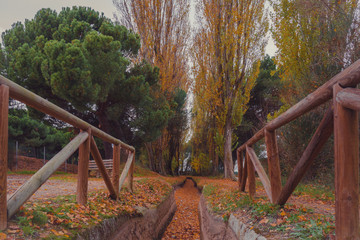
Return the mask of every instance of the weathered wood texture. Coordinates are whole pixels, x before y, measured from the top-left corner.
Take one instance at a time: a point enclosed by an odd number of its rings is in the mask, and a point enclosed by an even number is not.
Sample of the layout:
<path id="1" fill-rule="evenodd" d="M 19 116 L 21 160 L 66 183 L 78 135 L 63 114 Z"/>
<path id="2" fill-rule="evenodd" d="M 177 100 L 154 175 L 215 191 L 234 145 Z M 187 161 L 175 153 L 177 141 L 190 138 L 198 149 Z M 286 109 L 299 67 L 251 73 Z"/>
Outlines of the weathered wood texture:
<path id="1" fill-rule="evenodd" d="M 77 186 L 77 190 L 76 199 L 78 204 L 85 205 L 87 204 L 88 181 L 88 170 L 90 155 L 91 130 L 89 128 L 87 131 L 89 136 L 87 140 L 83 143 L 80 145 L 79 150 L 78 171 Z"/>
<path id="2" fill-rule="evenodd" d="M 131 153 L 133 154 L 133 158 L 129 171 L 128 175 L 129 187 L 130 191 L 133 192 L 133 178 L 135 167 L 135 152 Z"/>
<path id="3" fill-rule="evenodd" d="M 113 159 L 102 159 L 102 162 L 106 170 L 112 170 L 113 168 Z M 94 170 L 98 171 L 99 169 L 97 164 L 95 160 L 90 160 L 89 163 L 89 171 Z"/>
<path id="4" fill-rule="evenodd" d="M 248 186 L 248 190 L 250 197 L 254 197 L 256 192 L 256 188 L 255 171 L 254 166 L 251 159 L 250 158 L 249 151 L 246 151 L 246 160 L 247 164 Z"/>
<path id="5" fill-rule="evenodd" d="M 128 154 L 128 158 L 124 168 L 121 174 L 119 184 L 119 188 L 118 192 L 120 192 L 120 191 L 128 173 L 130 168 L 133 161 L 133 154 L 134 156 L 133 152 L 131 152 Z"/>
<path id="6" fill-rule="evenodd" d="M 360 111 L 360 89 L 350 88 L 345 88 L 336 95 L 336 101 L 342 105 L 344 107 L 358 111 Z"/>
<path id="7" fill-rule="evenodd" d="M 270 201 L 272 200 L 271 189 L 270 181 L 269 180 L 264 169 L 263 168 L 261 163 L 257 157 L 255 152 L 253 148 L 247 146 L 246 149 L 247 152 L 253 165 L 254 165 L 255 169 L 259 176 L 260 180 L 262 183 Z"/>
<path id="8" fill-rule="evenodd" d="M 8 155 L 8 116 L 9 94 L 9 87 L 4 85 L 0 85 L 0 230 L 6 229 L 7 225 L 7 177 Z"/>
<path id="9" fill-rule="evenodd" d="M 309 143 L 302 155 L 300 159 L 294 168 L 283 189 L 277 202 L 278 204 L 283 205 L 285 204 L 290 196 L 305 174 L 324 145 L 331 135 L 333 131 L 333 112 L 332 107 L 329 107 L 312 138 Z"/>
<path id="10" fill-rule="evenodd" d="M 271 187 L 271 203 L 275 203 L 279 197 L 282 187 L 281 180 L 281 176 L 280 165 L 278 149 L 275 130 L 271 131 L 265 130 L 265 142 L 267 150 L 268 164 L 268 169 Z"/>
<path id="11" fill-rule="evenodd" d="M 238 172 L 238 183 L 240 189 L 241 187 L 241 180 L 242 176 L 243 162 L 243 152 L 241 152 L 237 151 L 237 156 Z"/>
<path id="12" fill-rule="evenodd" d="M 6 85 L 10 87 L 9 92 L 11 97 L 24 103 L 40 111 L 72 125 L 77 128 L 84 130 L 91 129 L 93 135 L 98 137 L 107 142 L 112 143 L 116 145 L 120 144 L 124 148 L 133 151 L 135 150 L 134 147 L 128 145 L 95 127 L 77 117 L 62 109 L 54 104 L 24 88 L 8 79 L 0 75 L 0 84 Z"/>
<path id="13" fill-rule="evenodd" d="M 8 201 L 8 218 L 11 218 L 22 205 L 28 200 L 47 179 L 68 159 L 79 147 L 89 136 L 87 132 L 82 132 L 77 136 L 58 153 L 39 170 L 25 183 L 20 187 L 10 197 Z"/>
<path id="14" fill-rule="evenodd" d="M 93 157 L 100 172 L 109 191 L 110 195 L 110 196 L 112 199 L 116 199 L 117 197 L 114 187 L 108 174 L 106 168 L 104 164 L 100 153 L 98 149 L 95 141 L 93 137 L 91 137 L 90 142 L 90 150 L 91 154 Z"/>
<path id="15" fill-rule="evenodd" d="M 120 166 L 121 146 L 119 145 L 114 145 L 113 152 L 113 165 L 112 182 L 115 189 L 116 195 L 118 196 L 119 187 L 120 171 Z"/>
<path id="16" fill-rule="evenodd" d="M 360 60 L 357 61 L 341 72 L 332 78 L 327 82 L 320 87 L 315 91 L 309 95 L 275 119 L 268 123 L 265 127 L 260 130 L 251 138 L 247 142 L 238 148 L 239 151 L 245 150 L 246 146 L 247 145 L 251 146 L 252 145 L 264 137 L 264 130 L 266 129 L 272 131 L 290 122 L 300 116 L 306 113 L 329 100 L 332 98 L 332 89 L 335 84 L 340 83 L 341 86 L 346 87 L 352 87 L 359 83 L 360 83 Z"/>
<path id="17" fill-rule="evenodd" d="M 246 151 L 245 153 L 244 163 L 243 167 L 242 174 L 241 178 L 240 191 L 243 191 L 244 193 L 245 190 L 247 178 L 247 170 L 248 172 L 247 164 Z M 244 152 L 243 150 L 242 152 Z"/>
<path id="18" fill-rule="evenodd" d="M 334 88 L 334 148 L 335 156 L 335 188 L 336 198 L 335 202 L 336 236 L 337 239 L 360 239 L 359 230 L 359 151 L 358 112 L 342 106 L 336 100 L 336 96 L 342 89 L 339 85 L 335 85 Z"/>

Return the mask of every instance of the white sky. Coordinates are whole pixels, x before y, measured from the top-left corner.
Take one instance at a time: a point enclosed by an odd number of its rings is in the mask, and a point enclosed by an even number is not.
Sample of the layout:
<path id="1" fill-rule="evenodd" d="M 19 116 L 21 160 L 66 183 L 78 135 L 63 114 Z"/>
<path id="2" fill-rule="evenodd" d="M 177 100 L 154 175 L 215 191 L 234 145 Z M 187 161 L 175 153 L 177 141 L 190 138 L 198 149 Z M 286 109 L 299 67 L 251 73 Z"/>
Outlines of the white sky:
<path id="1" fill-rule="evenodd" d="M 99 12 L 103 12 L 107 18 L 113 19 L 113 14 L 117 11 L 113 5 L 112 0 L 0 0 L 0 33 L 6 30 L 6 29 L 10 29 L 12 24 L 18 21 L 24 22 L 25 19 L 31 19 L 35 16 L 36 12 L 42 8 L 50 8 L 60 12 L 62 7 L 83 6 L 90 7 Z M 274 56 L 276 49 L 271 37 L 265 52 L 271 56 Z M 191 11 L 191 14 L 194 14 L 194 11 Z"/>

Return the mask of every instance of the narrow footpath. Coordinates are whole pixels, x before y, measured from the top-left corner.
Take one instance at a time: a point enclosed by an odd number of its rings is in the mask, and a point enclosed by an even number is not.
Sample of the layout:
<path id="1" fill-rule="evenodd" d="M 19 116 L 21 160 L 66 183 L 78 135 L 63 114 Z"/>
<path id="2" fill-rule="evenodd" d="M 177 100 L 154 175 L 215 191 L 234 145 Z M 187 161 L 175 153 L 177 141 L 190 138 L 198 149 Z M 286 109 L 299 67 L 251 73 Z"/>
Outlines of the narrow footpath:
<path id="1" fill-rule="evenodd" d="M 175 198 L 177 206 L 177 209 L 173 218 L 171 222 L 167 228 L 163 236 L 162 240 L 179 239 L 200 239 L 200 230 L 198 212 L 198 206 L 200 197 L 199 193 L 192 180 L 187 179 L 183 187 L 176 190 L 175 194 Z"/>

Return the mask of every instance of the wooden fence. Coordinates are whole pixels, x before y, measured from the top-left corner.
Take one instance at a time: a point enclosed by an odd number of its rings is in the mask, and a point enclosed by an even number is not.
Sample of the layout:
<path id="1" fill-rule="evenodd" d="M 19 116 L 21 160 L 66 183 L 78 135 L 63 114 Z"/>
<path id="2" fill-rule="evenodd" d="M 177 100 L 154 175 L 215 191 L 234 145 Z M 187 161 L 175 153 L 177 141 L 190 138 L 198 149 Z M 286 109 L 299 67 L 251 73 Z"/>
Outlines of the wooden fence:
<path id="1" fill-rule="evenodd" d="M 275 119 L 268 123 L 244 144 L 237 149 L 238 172 L 239 186 L 241 190 L 245 191 L 246 181 L 248 181 L 248 190 L 250 197 L 255 195 L 255 171 L 257 172 L 270 201 L 275 204 L 284 205 L 330 136 L 334 133 L 335 185 L 336 204 L 335 208 L 336 216 L 336 239 L 360 239 L 359 230 L 359 133 L 358 112 L 360 108 L 360 90 L 356 89 L 357 84 L 360 83 L 360 59 L 353 64 L 335 76 L 319 88 Z M 276 129 L 290 122 L 331 99 L 333 99 L 319 126 L 289 177 L 285 185 L 281 185 L 281 175 L 276 137 Z M 252 147 L 257 142 L 264 137 L 267 151 L 268 176 L 265 172 Z"/>
<path id="2" fill-rule="evenodd" d="M 132 147 L 113 137 L 73 115 L 35 94 L 29 91 L 6 78 L 0 75 L 0 230 L 6 229 L 7 225 L 7 220 L 13 216 L 16 212 L 58 168 L 62 164 L 79 148 L 78 174 L 76 200 L 80 204 L 85 205 L 87 202 L 88 178 L 88 172 L 90 153 L 94 159 L 103 178 L 112 199 L 116 199 L 127 175 L 129 179 L 130 190 L 133 191 L 133 177 L 135 157 L 135 149 Z M 14 193 L 7 200 L 7 181 L 8 135 L 8 109 L 9 97 L 22 102 L 42 112 L 72 125 L 82 131 L 78 135 L 25 183 Z M 105 167 L 93 136 L 99 137 L 101 140 L 114 144 L 113 153 L 113 170 L 112 179 L 110 179 Z M 122 147 L 129 152 L 125 167 L 120 175 L 120 151 Z"/>

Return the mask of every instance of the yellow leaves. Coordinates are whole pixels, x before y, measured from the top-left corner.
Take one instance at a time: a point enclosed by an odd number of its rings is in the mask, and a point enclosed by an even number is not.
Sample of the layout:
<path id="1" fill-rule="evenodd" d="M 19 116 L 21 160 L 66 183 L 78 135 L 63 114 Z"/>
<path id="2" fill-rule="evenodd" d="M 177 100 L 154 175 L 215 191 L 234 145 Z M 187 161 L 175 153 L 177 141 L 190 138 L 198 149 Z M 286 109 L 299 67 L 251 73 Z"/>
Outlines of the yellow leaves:
<path id="1" fill-rule="evenodd" d="M 281 216 L 287 216 L 286 212 L 282 209 L 281 208 L 280 215 Z"/>

